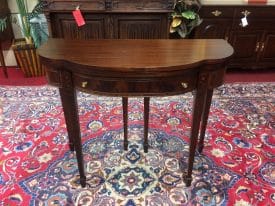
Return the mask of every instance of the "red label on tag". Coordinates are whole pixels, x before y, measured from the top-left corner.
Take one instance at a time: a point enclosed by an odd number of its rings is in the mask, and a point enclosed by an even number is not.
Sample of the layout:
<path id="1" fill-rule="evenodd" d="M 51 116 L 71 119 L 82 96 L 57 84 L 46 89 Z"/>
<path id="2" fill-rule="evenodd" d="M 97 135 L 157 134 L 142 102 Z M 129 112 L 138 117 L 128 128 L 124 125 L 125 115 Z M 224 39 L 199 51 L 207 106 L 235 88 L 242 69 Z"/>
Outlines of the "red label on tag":
<path id="1" fill-rule="evenodd" d="M 255 3 L 256 4 L 266 4 L 267 2 L 267 0 L 248 0 L 248 3 L 251 4 Z"/>
<path id="2" fill-rule="evenodd" d="M 85 21 L 80 10 L 78 9 L 77 9 L 73 11 L 73 15 L 77 24 L 79 27 L 85 25 Z"/>

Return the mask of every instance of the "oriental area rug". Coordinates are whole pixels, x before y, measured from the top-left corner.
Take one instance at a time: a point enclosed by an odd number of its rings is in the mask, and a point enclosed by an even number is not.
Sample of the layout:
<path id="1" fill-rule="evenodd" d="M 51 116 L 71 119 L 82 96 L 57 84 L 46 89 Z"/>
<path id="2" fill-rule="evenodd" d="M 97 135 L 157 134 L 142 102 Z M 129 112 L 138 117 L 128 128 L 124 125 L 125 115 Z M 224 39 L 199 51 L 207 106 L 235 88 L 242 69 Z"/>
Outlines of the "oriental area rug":
<path id="1" fill-rule="evenodd" d="M 190 205 L 203 206 L 232 205 L 236 206 L 275 205 L 275 83 L 235 83 L 225 85 L 215 90 L 211 107 L 205 141 L 205 146 L 202 154 L 196 154 L 193 172 L 193 180 L 190 187 L 186 187 L 182 180 L 182 172 L 187 166 L 193 95 L 189 93 L 180 96 L 151 98 L 150 107 L 149 130 L 149 152 L 145 154 L 142 147 L 143 135 L 143 98 L 129 98 L 129 126 L 128 131 L 129 147 L 128 151 L 123 151 L 123 126 L 121 98 L 107 97 L 101 97 L 78 92 L 80 122 L 87 182 L 87 188 L 80 188 L 76 158 L 74 152 L 69 151 L 67 132 L 58 90 L 49 86 L 22 87 L 0 86 L 0 205 L 38 205 L 133 206 L 179 206 Z"/>

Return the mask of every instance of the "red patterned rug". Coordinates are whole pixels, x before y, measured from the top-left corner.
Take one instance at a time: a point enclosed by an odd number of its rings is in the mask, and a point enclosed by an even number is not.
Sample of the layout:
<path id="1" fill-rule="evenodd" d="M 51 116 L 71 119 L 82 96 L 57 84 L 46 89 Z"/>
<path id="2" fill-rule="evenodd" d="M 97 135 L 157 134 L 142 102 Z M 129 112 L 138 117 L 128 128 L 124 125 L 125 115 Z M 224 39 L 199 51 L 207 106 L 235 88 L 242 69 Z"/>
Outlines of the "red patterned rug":
<path id="1" fill-rule="evenodd" d="M 78 92 L 80 117 L 88 186 L 84 188 L 80 187 L 78 181 L 78 173 L 75 154 L 69 151 L 66 130 L 58 90 L 50 86 L 30 87 L 14 87 L 4 86 L 0 87 L 0 205 L 90 205 L 94 206 L 117 205 L 129 206 L 146 205 L 197 205 L 211 206 L 218 205 L 227 205 L 246 206 L 263 205 L 275 205 L 275 83 L 249 84 L 228 84 L 216 90 L 213 99 L 206 136 L 204 151 L 202 155 L 197 154 L 194 166 L 192 185 L 187 189 L 181 179 L 181 171 L 186 168 L 190 126 L 190 114 L 192 106 L 192 94 L 163 98 L 152 98 L 150 108 L 149 152 L 145 155 L 142 148 L 143 122 L 143 108 L 142 99 L 132 98 L 129 103 L 129 148 L 127 152 L 123 151 L 122 111 L 120 98 L 98 97 Z"/>

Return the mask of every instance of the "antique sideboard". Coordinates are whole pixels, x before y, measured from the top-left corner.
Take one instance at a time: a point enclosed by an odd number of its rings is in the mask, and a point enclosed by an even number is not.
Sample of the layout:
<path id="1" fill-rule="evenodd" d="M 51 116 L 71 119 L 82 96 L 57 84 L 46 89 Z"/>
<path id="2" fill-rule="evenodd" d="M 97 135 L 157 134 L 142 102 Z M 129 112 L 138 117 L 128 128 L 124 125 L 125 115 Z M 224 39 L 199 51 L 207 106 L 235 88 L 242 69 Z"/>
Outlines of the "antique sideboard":
<path id="1" fill-rule="evenodd" d="M 233 47 L 235 52 L 233 57 L 230 62 L 229 67 L 254 69 L 259 68 L 275 68 L 275 5 L 217 5 L 209 5 L 201 7 L 200 14 L 203 19 L 203 23 L 195 30 L 194 38 L 207 38 L 211 39 L 220 38 L 226 39 Z M 241 19 L 245 17 L 246 16 L 248 23 L 244 28 L 241 24 Z"/>
<path id="2" fill-rule="evenodd" d="M 45 10 L 45 12 L 49 25 L 51 36 L 68 39 L 147 39 L 164 39 L 169 37 L 169 16 L 172 11 L 174 0 L 157 0 L 153 1 L 143 0 L 80 0 L 76 1 L 70 0 L 47 0 L 48 6 Z M 86 23 L 83 27 L 77 27 L 72 13 L 78 6 L 81 10 Z"/>
<path id="3" fill-rule="evenodd" d="M 68 39 L 132 39 L 162 39 L 169 38 L 169 33 L 170 15 L 173 11 L 173 6 L 174 0 L 76 0 L 45 0 L 49 3 L 45 11 L 52 37 L 56 37 Z M 233 46 L 235 53 L 228 66 L 230 68 L 247 68 L 251 69 L 258 68 L 275 68 L 275 5 L 249 5 L 242 3 L 238 5 L 203 5 L 199 13 L 204 22 L 195 29 L 191 38 L 201 38 L 214 39 L 221 38 L 225 39 Z M 77 28 L 72 12 L 78 5 L 86 21 L 86 25 Z M 244 27 L 240 25 L 241 19 L 246 15 L 248 22 L 248 26 Z"/>

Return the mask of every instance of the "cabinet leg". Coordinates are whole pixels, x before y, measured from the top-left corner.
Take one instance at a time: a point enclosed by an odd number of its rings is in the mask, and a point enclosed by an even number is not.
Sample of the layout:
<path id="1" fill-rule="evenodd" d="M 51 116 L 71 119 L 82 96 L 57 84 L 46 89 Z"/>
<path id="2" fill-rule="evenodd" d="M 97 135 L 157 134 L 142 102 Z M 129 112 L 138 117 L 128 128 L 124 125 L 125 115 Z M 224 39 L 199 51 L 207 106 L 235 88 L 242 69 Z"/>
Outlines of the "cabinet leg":
<path id="1" fill-rule="evenodd" d="M 126 97 L 122 97 L 123 113 L 123 117 L 124 133 L 124 150 L 127 151 L 128 149 L 128 98 Z"/>
<path id="2" fill-rule="evenodd" d="M 148 141 L 148 133 L 149 117 L 149 110 L 150 98 L 148 97 L 144 97 L 144 152 L 147 153 L 148 151 L 148 146 L 149 148 Z"/>

